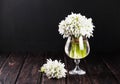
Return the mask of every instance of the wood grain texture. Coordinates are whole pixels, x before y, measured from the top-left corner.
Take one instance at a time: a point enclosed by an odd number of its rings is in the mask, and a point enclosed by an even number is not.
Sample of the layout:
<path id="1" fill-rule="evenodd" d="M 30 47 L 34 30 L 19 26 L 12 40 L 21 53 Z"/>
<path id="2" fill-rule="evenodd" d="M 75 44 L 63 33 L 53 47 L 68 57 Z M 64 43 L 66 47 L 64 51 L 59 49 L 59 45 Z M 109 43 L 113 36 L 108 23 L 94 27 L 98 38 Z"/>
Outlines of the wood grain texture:
<path id="1" fill-rule="evenodd" d="M 19 54 L 11 53 L 13 54 L 10 54 L 9 58 L 5 61 L 1 68 L 0 79 L 2 82 L 2 84 L 14 84 L 16 81 L 18 75 L 21 67 L 23 63 L 24 59 L 24 56 L 22 56 Z"/>
<path id="2" fill-rule="evenodd" d="M 58 79 L 48 79 L 45 74 L 43 74 L 42 79 L 42 84 L 65 84 L 65 79 L 64 78 Z M 54 81 L 54 82 L 53 83 L 53 81 Z"/>
<path id="3" fill-rule="evenodd" d="M 12 52 L 14 53 L 4 54 L 0 54 L 0 84 L 120 84 L 120 63 L 119 59 L 120 60 L 119 56 L 115 56 L 117 57 L 113 59 L 112 56 L 103 56 L 99 55 L 95 56 L 96 55 L 89 56 L 84 59 L 81 59 L 80 66 L 82 69 L 86 71 L 86 74 L 81 76 L 77 75 L 71 75 L 67 73 L 67 74 L 66 78 L 56 79 L 48 79 L 45 74 L 42 73 L 38 71 L 43 64 L 46 63 L 46 59 L 52 58 L 51 59 L 53 60 L 58 59 L 56 60 L 61 60 L 61 62 L 65 63 L 65 67 L 68 71 L 74 68 L 75 66 L 73 59 L 71 59 L 66 55 L 64 53 L 58 52 L 47 52 L 41 53 L 43 52 L 37 53 L 16 53 Z"/>
<path id="4" fill-rule="evenodd" d="M 8 60 L 6 59 L 10 56 L 7 54 L 0 54 L 0 67 L 4 64 L 5 60 Z"/>
<path id="5" fill-rule="evenodd" d="M 20 74 L 20 76 L 19 76 L 16 84 L 36 84 L 40 82 L 39 78 L 41 74 L 40 73 L 38 70 L 39 70 L 42 63 L 43 58 L 42 60 L 43 54 L 29 54 L 26 59 Z"/>
<path id="6" fill-rule="evenodd" d="M 108 58 L 103 57 L 105 58 L 102 57 L 103 61 L 111 72 L 118 82 L 120 84 L 120 61 L 119 56 L 116 56 L 114 59 L 111 55 L 111 57 L 106 57 Z"/>
<path id="7" fill-rule="evenodd" d="M 0 54 L 0 74 L 2 74 L 2 68 L 1 68 L 4 63 L 8 58 L 8 54 Z M 3 84 L 3 80 L 1 78 L 0 80 L 0 84 Z"/>
<path id="8" fill-rule="evenodd" d="M 91 57 L 86 59 L 85 63 L 86 69 L 87 67 L 87 72 L 89 75 L 91 79 L 93 84 L 118 84 L 118 83 L 111 73 L 105 65 L 102 60 L 100 56 L 91 56 Z"/>

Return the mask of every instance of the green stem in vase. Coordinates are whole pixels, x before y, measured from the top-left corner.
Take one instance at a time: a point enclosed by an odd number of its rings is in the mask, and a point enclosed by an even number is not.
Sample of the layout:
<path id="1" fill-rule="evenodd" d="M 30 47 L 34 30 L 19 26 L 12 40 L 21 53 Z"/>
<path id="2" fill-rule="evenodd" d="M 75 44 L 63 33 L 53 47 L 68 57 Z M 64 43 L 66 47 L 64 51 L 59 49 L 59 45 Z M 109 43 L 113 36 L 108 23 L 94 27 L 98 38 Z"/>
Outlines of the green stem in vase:
<path id="1" fill-rule="evenodd" d="M 84 49 L 82 50 L 80 49 L 79 44 L 80 43 L 75 42 L 74 40 L 71 44 L 70 55 L 71 58 L 77 59 L 84 58 L 87 54 L 87 48 L 86 50 L 87 46 L 86 48 L 86 42 L 85 41 L 83 42 L 84 46 Z"/>

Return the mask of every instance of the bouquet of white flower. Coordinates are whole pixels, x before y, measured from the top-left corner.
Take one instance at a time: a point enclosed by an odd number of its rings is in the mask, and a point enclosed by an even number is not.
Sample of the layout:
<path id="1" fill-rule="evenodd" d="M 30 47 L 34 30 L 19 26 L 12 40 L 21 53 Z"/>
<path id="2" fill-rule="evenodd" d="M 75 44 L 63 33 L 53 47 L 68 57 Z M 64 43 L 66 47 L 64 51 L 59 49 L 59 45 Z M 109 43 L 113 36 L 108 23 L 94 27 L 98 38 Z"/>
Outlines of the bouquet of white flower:
<path id="1" fill-rule="evenodd" d="M 55 78 L 60 79 L 58 78 L 66 77 L 66 72 L 67 72 L 65 68 L 63 67 L 65 67 L 64 63 L 63 63 L 60 61 L 54 60 L 53 62 L 51 59 L 47 59 L 47 63 L 46 64 L 42 64 L 44 65 L 42 66 L 40 71 L 45 73 L 48 78 Z"/>
<path id="2" fill-rule="evenodd" d="M 92 19 L 90 18 L 87 19 L 86 17 L 81 15 L 80 13 L 78 14 L 72 13 L 72 14 L 67 16 L 64 21 L 63 19 L 59 24 L 59 30 L 58 30 L 61 35 L 63 35 L 63 38 L 71 36 L 75 36 L 73 37 L 77 38 L 81 36 L 85 36 L 88 37 L 93 36 L 93 32 L 94 28 L 93 30 L 94 26 L 92 22 Z"/>
<path id="3" fill-rule="evenodd" d="M 66 44 L 65 49 L 66 54 L 70 56 L 72 58 L 76 59 L 85 58 L 83 57 L 87 56 L 87 54 L 89 51 L 90 50 L 86 48 L 90 47 L 88 45 L 87 38 L 90 38 L 90 36 L 93 36 L 93 31 L 95 26 L 93 25 L 92 20 L 91 18 L 86 18 L 86 17 L 81 15 L 80 13 L 76 14 L 77 13 L 73 13 L 69 15 L 64 19 L 66 20 L 62 20 L 59 24 L 59 26 L 58 24 L 59 28 L 58 30 L 61 35 L 63 35 L 63 38 L 67 38 L 68 37 Z"/>

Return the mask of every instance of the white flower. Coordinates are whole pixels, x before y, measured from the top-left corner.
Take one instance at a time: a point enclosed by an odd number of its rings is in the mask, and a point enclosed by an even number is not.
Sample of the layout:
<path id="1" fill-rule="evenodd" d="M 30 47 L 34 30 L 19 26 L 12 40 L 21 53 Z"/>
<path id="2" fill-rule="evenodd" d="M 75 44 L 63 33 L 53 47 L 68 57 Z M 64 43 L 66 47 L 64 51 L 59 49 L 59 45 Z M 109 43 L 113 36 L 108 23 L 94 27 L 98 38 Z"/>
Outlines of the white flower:
<path id="1" fill-rule="evenodd" d="M 48 78 L 55 78 L 60 79 L 58 78 L 66 77 L 66 74 L 67 70 L 63 67 L 65 67 L 64 63 L 61 63 L 61 61 L 57 61 L 57 60 L 52 61 L 51 59 L 47 59 L 47 63 L 43 64 L 43 66 L 42 66 L 40 71 L 45 73 Z"/>
<path id="2" fill-rule="evenodd" d="M 72 14 L 67 16 L 64 21 L 63 19 L 59 24 L 59 29 L 58 30 L 61 35 L 63 35 L 63 38 L 71 36 L 77 37 L 75 38 L 82 36 L 80 35 L 88 37 L 93 36 L 93 31 L 94 29 L 93 28 L 95 27 L 92 22 L 92 19 L 90 18 L 87 19 L 86 17 L 81 15 L 80 13 L 78 14 L 72 13 Z"/>

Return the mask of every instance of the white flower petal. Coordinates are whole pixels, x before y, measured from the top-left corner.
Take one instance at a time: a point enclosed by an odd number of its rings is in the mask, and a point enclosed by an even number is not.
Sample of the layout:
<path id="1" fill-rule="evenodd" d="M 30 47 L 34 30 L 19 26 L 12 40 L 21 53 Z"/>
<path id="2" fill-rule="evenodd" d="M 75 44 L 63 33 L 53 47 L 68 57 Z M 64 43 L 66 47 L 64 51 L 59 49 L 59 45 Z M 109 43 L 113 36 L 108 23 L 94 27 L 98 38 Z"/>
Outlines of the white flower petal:
<path id="1" fill-rule="evenodd" d="M 64 19 L 66 20 L 62 20 L 59 24 L 59 29 L 58 30 L 61 35 L 63 35 L 63 39 L 64 38 L 71 36 L 79 37 L 80 35 L 87 36 L 88 37 L 93 36 L 93 31 L 94 29 L 93 28 L 95 27 L 92 22 L 92 18 L 88 18 L 88 19 L 84 16 L 82 16 L 79 12 L 78 14 L 74 13 L 71 13 L 71 15 L 69 15 Z"/>

